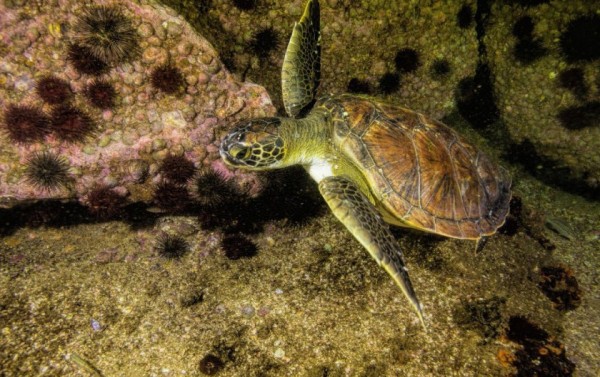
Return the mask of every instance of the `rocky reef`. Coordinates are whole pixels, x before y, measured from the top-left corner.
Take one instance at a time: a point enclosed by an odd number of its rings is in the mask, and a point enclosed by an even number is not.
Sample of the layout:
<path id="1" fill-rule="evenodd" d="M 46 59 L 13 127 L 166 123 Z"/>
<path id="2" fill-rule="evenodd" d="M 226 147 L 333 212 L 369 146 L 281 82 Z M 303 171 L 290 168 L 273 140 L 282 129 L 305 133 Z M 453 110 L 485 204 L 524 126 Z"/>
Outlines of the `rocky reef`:
<path id="1" fill-rule="evenodd" d="M 262 86 L 237 82 L 225 68 L 211 44 L 195 32 L 186 21 L 169 8 L 146 1 L 135 2 L 99 1 L 91 8 L 77 2 L 58 0 L 39 4 L 32 2 L 20 7 L 11 2 L 0 2 L 0 49 L 2 56 L 0 63 L 0 206 L 9 207 L 19 202 L 41 199 L 78 199 L 86 204 L 93 190 L 107 190 L 129 202 L 152 202 L 157 187 L 167 180 L 163 162 L 169 157 L 180 157 L 183 164 L 189 161 L 195 172 L 215 171 L 230 178 L 234 176 L 241 191 L 255 193 L 261 190 L 261 184 L 255 176 L 231 173 L 218 161 L 218 139 L 235 121 L 241 118 L 272 115 L 275 109 Z M 191 190 L 191 183 L 183 181 L 176 184 Z"/>
<path id="2" fill-rule="evenodd" d="M 489 26 L 486 32 L 485 42 L 489 50 L 489 59 L 493 74 L 493 84 L 501 119 L 505 124 L 512 142 L 516 144 L 523 160 L 534 159 L 533 155 L 539 155 L 536 169 L 559 180 L 570 181 L 573 187 L 578 180 L 591 191 L 600 192 L 600 72 L 598 68 L 600 28 L 600 20 L 593 2 L 579 1 L 567 2 L 553 1 L 530 7 L 523 7 L 516 3 L 498 3 L 491 9 Z"/>

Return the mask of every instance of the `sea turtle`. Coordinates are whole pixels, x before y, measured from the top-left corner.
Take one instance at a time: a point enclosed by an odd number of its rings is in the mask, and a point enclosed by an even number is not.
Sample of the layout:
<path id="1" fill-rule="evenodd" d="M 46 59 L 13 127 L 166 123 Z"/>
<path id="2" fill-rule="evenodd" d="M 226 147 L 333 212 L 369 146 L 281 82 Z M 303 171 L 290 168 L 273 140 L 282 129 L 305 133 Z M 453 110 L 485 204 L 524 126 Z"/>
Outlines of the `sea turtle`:
<path id="1" fill-rule="evenodd" d="M 391 105 L 372 98 L 348 94 L 315 98 L 320 79 L 320 10 L 318 0 L 309 0 L 300 21 L 295 24 L 284 59 L 282 71 L 282 85 L 284 105 L 289 118 L 261 118 L 242 121 L 223 139 L 220 148 L 220 156 L 229 166 L 252 170 L 276 169 L 298 164 L 303 166 L 318 184 L 320 192 L 334 214 L 398 284 L 414 307 L 424 326 L 422 308 L 412 286 L 399 246 L 386 223 L 413 228 L 453 238 L 481 240 L 494 233 L 502 225 L 509 210 L 511 180 L 506 170 L 495 164 L 484 154 L 445 125 L 407 108 Z"/>

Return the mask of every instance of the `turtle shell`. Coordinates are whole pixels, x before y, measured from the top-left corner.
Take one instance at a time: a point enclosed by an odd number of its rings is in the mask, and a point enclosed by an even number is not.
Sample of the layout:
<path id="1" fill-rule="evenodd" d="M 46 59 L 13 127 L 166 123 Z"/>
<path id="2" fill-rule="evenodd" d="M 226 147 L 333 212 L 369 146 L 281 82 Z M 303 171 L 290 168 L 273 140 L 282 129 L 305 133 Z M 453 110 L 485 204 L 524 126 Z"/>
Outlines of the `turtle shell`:
<path id="1" fill-rule="evenodd" d="M 492 162 L 486 155 L 447 126 L 422 114 L 403 108 L 352 95 L 342 95 L 328 99 L 320 105 L 332 113 L 334 144 L 357 168 L 364 177 L 383 216 L 389 222 L 455 238 L 474 239 L 493 234 L 503 224 L 509 209 L 511 179 L 506 170 Z"/>

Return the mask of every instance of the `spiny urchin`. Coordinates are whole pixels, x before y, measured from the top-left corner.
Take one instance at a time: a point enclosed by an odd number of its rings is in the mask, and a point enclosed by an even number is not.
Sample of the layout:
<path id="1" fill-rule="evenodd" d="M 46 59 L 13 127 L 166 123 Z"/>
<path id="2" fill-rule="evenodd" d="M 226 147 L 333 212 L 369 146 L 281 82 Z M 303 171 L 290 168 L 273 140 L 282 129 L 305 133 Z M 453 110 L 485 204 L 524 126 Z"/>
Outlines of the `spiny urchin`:
<path id="1" fill-rule="evenodd" d="M 185 186 L 180 185 L 164 181 L 156 185 L 153 198 L 154 202 L 160 209 L 171 212 L 179 212 L 185 209 L 190 202 L 190 196 Z"/>
<path id="2" fill-rule="evenodd" d="M 194 175 L 195 169 L 194 163 L 183 156 L 169 155 L 164 158 L 160 167 L 160 171 L 163 177 L 169 181 L 175 183 L 180 184 L 184 184 Z"/>
<path id="3" fill-rule="evenodd" d="M 93 56 L 109 65 L 113 65 L 128 61 L 135 57 L 139 53 L 138 36 L 134 27 L 130 19 L 125 16 L 119 8 L 111 6 L 95 6 L 85 10 L 84 14 L 75 22 L 73 39 L 76 43 L 88 49 Z"/>
<path id="4" fill-rule="evenodd" d="M 113 86 L 109 83 L 105 81 L 101 80 L 96 80 L 89 85 L 85 90 L 84 94 L 87 100 L 95 107 L 102 109 L 108 109 L 114 107 L 114 101 L 116 96 L 116 92 Z"/>
<path id="5" fill-rule="evenodd" d="M 185 239 L 180 236 L 163 233 L 156 239 L 155 249 L 159 255 L 169 259 L 178 259 L 185 255 L 189 249 L 189 245 Z"/>
<path id="6" fill-rule="evenodd" d="M 255 54 L 260 58 L 266 58 L 273 51 L 279 47 L 279 37 L 275 29 L 271 27 L 267 27 L 255 33 L 249 45 L 251 51 Z"/>
<path id="7" fill-rule="evenodd" d="M 64 103 L 72 96 L 72 92 L 68 83 L 64 80 L 54 76 L 45 76 L 36 81 L 36 92 L 44 102 L 53 105 Z"/>
<path id="8" fill-rule="evenodd" d="M 27 183 L 39 189 L 47 191 L 54 191 L 60 188 L 66 187 L 69 181 L 68 171 L 69 167 L 68 162 L 62 157 L 50 152 L 34 153 L 28 160 L 25 175 L 25 179 Z"/>
<path id="9" fill-rule="evenodd" d="M 152 71 L 151 76 L 151 82 L 152 86 L 158 89 L 163 92 L 170 94 L 173 94 L 179 91 L 184 85 L 184 79 L 182 74 L 178 68 L 174 66 L 168 64 L 157 67 Z"/>
<path id="10" fill-rule="evenodd" d="M 49 131 L 50 118 L 40 109 L 26 105 L 18 105 L 10 104 L 4 114 L 4 122 L 3 127 L 12 141 L 19 143 L 25 143 L 42 140 Z"/>
<path id="11" fill-rule="evenodd" d="M 67 54 L 67 59 L 76 71 L 81 74 L 93 75 L 97 76 L 106 73 L 108 70 L 108 65 L 103 61 L 95 57 L 89 48 L 78 44 L 72 44 L 68 47 Z"/>
<path id="12" fill-rule="evenodd" d="M 403 73 L 407 73 L 414 72 L 421 64 L 419 55 L 417 51 L 411 48 L 403 48 L 396 53 L 395 59 L 395 63 L 397 71 Z"/>
<path id="13" fill-rule="evenodd" d="M 379 79 L 379 90 L 384 94 L 390 94 L 396 92 L 400 87 L 400 78 L 397 73 L 387 72 Z"/>
<path id="14" fill-rule="evenodd" d="M 237 195 L 235 189 L 229 181 L 219 174 L 211 170 L 210 171 L 200 172 L 195 178 L 192 194 L 193 198 L 199 203 L 207 207 L 219 207 L 226 202 Z"/>
<path id="15" fill-rule="evenodd" d="M 52 110 L 51 119 L 51 129 L 59 139 L 69 142 L 82 142 L 95 128 L 95 124 L 91 117 L 84 112 L 74 107 L 66 105 L 56 107 Z"/>
<path id="16" fill-rule="evenodd" d="M 125 197 L 114 190 L 107 186 L 97 186 L 92 189 L 87 196 L 87 206 L 91 214 L 101 219 L 107 219 L 115 217 L 121 213 L 122 209 L 126 202 Z"/>

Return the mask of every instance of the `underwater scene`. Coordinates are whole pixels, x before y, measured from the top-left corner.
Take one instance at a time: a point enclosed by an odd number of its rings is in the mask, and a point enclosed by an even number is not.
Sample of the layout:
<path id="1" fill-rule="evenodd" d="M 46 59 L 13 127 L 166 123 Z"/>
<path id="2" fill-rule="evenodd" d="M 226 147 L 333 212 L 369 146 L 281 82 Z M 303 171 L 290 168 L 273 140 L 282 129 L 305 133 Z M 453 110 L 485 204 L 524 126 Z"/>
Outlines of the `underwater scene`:
<path id="1" fill-rule="evenodd" d="M 0 376 L 363 376 L 600 376 L 600 2 L 589 0 L 201 0 L 0 0 Z"/>

